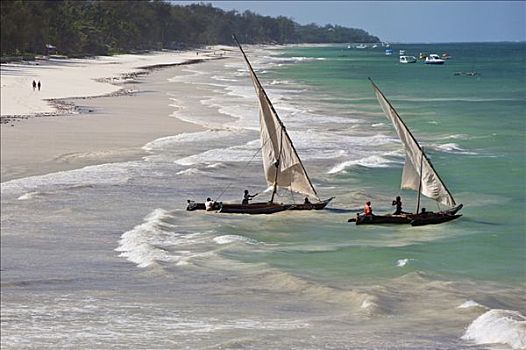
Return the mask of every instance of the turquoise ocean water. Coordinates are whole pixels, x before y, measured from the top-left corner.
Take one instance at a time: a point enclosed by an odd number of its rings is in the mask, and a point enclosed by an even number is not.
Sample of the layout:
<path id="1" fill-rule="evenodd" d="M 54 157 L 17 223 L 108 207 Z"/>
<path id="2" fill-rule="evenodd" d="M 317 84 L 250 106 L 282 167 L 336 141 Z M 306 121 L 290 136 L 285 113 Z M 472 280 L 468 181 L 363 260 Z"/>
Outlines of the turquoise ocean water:
<path id="1" fill-rule="evenodd" d="M 222 201 L 239 201 L 245 187 L 264 201 L 268 196 L 261 167 L 257 100 L 242 58 L 234 49 L 231 59 L 171 68 L 137 78 L 135 97 L 148 102 L 149 93 L 166 97 L 175 117 L 204 126 L 203 131 L 160 138 L 142 147 L 149 155 L 133 160 L 2 182 L 2 348 L 56 348 L 325 349 L 526 349 L 526 137 L 526 47 L 525 43 L 467 44 L 392 44 L 394 56 L 385 56 L 383 48 L 349 49 L 345 46 L 247 47 L 247 54 L 282 119 L 321 198 L 335 197 L 328 211 L 284 212 L 265 217 L 185 211 L 186 199 L 203 200 L 209 196 Z M 449 223 L 419 227 L 401 226 L 359 226 L 346 222 L 370 199 L 376 213 L 393 212 L 391 201 L 399 194 L 407 211 L 416 208 L 416 192 L 399 189 L 404 156 L 400 142 L 376 100 L 368 76 L 375 81 L 419 141 L 458 203 L 463 203 L 462 217 Z M 451 55 L 443 66 L 398 63 L 398 50 L 417 56 L 421 52 Z M 303 200 L 302 196 L 280 193 L 278 201 Z M 427 210 L 438 210 L 433 200 L 422 200 Z M 97 99 L 81 102 L 97 112 Z M 454 75 L 475 70 L 478 76 Z"/>
<path id="2" fill-rule="evenodd" d="M 309 87 L 309 103 L 315 105 L 318 98 L 325 101 L 325 108 L 337 110 L 350 110 L 349 115 L 360 116 L 361 120 L 355 127 L 356 133 L 375 135 L 375 129 L 380 129 L 382 134 L 396 136 L 394 130 L 383 115 L 373 94 L 368 78 L 372 78 L 391 102 L 415 136 L 425 148 L 437 170 L 449 188 L 457 202 L 465 205 L 463 218 L 453 223 L 431 228 L 447 233 L 442 239 L 419 246 L 417 255 L 423 257 L 412 268 L 453 278 L 462 277 L 510 282 L 524 282 L 526 265 L 525 254 L 526 179 L 525 175 L 526 127 L 526 78 L 524 66 L 526 59 L 525 44 L 457 44 L 427 45 L 393 45 L 394 56 L 386 56 L 382 49 L 348 49 L 344 47 L 289 48 L 282 56 L 314 58 L 300 64 L 282 66 L 274 71 L 276 77 L 298 81 Z M 414 210 L 416 199 L 414 192 L 399 190 L 401 164 L 388 167 L 364 167 L 352 168 L 337 176 L 337 181 L 347 181 L 349 191 L 362 190 L 371 196 L 382 195 L 393 197 L 401 193 L 408 209 Z M 391 248 L 381 249 L 375 247 L 366 252 L 360 247 L 360 265 L 348 264 L 342 272 L 351 276 L 362 271 L 364 267 L 403 253 Z M 428 66 L 420 61 L 414 64 L 399 64 L 397 53 L 399 49 L 417 57 L 420 52 L 435 53 L 448 53 L 452 57 L 442 66 Z M 407 230 L 394 227 L 380 229 L 368 228 L 371 232 L 394 233 Z M 337 254 L 329 254 L 321 260 L 335 259 L 334 266 L 341 264 Z M 372 203 L 388 212 L 389 201 L 378 202 Z M 454 73 L 477 71 L 479 76 L 459 76 Z M 435 203 L 427 203 L 428 210 L 437 210 Z M 387 269 L 376 273 L 390 275 Z M 298 261 L 300 266 L 309 262 Z"/>

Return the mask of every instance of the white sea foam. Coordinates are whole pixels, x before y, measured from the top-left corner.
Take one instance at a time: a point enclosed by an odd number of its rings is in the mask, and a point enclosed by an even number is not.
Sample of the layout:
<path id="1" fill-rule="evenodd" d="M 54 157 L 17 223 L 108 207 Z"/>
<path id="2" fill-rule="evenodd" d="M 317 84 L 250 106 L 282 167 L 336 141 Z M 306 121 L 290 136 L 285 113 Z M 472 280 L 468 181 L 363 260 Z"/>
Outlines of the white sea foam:
<path id="1" fill-rule="evenodd" d="M 114 185 L 126 183 L 129 178 L 129 169 L 136 163 L 130 162 L 128 163 L 117 163 L 89 166 L 79 169 L 64 171 L 42 175 L 17 179 L 5 182 L 0 185 L 2 194 L 26 192 L 39 192 L 35 190 L 44 189 L 50 187 L 54 188 L 61 187 L 96 185 Z"/>
<path id="2" fill-rule="evenodd" d="M 457 154 L 476 155 L 477 153 L 464 150 L 458 144 L 454 143 L 445 143 L 447 144 L 436 145 L 432 145 L 432 148 L 438 151 L 444 152 L 447 153 Z"/>
<path id="3" fill-rule="evenodd" d="M 206 166 L 208 168 L 214 169 L 219 168 L 224 168 L 227 166 L 223 163 L 217 162 L 218 163 L 213 163 Z"/>
<path id="4" fill-rule="evenodd" d="M 17 198 L 19 200 L 27 200 L 46 195 L 46 193 L 37 191 L 32 191 L 34 192 L 28 192 L 22 195 Z"/>
<path id="5" fill-rule="evenodd" d="M 181 144 L 188 143 L 192 143 L 209 142 L 213 140 L 218 140 L 225 139 L 231 137 L 234 131 L 227 129 L 210 129 L 205 131 L 192 133 L 182 133 L 174 136 L 170 136 L 157 139 L 148 143 L 142 147 L 143 150 L 148 151 L 161 151 Z"/>
<path id="6" fill-rule="evenodd" d="M 473 300 L 467 300 L 462 304 L 456 307 L 459 309 L 467 309 L 476 308 L 489 309 L 485 306 L 480 304 Z"/>
<path id="7" fill-rule="evenodd" d="M 403 267 L 407 265 L 410 261 L 414 261 L 415 259 L 404 258 L 402 259 L 398 259 L 397 262 L 396 266 L 399 267 Z"/>
<path id="8" fill-rule="evenodd" d="M 348 168 L 354 166 L 359 166 L 371 168 L 382 168 L 389 167 L 389 164 L 394 162 L 387 159 L 377 155 L 373 155 L 367 157 L 355 160 L 351 160 L 340 163 L 336 165 L 328 171 L 329 174 L 333 174 L 343 172 Z"/>
<path id="9" fill-rule="evenodd" d="M 196 168 L 188 168 L 190 169 L 182 170 L 176 173 L 176 175 L 190 176 L 202 174 L 206 174 L 207 173 Z"/>
<path id="10" fill-rule="evenodd" d="M 221 245 L 233 243 L 242 243 L 256 245 L 261 243 L 259 241 L 244 236 L 236 235 L 224 235 L 216 237 L 212 240 L 218 244 Z"/>
<path id="11" fill-rule="evenodd" d="M 477 344 L 504 344 L 508 345 L 514 349 L 526 349 L 526 319 L 523 315 L 516 311 L 497 309 L 492 309 L 483 314 L 471 323 L 461 339 L 473 341 Z"/>
<path id="12" fill-rule="evenodd" d="M 269 83 L 271 85 L 289 85 L 293 83 L 294 82 L 292 82 L 288 80 L 274 80 Z"/>
<path id="13" fill-rule="evenodd" d="M 174 213 L 158 208 L 145 217 L 143 223 L 136 226 L 132 229 L 122 234 L 118 246 L 115 251 L 121 252 L 119 256 L 125 258 L 131 262 L 135 263 L 138 267 L 142 268 L 154 266 L 162 266 L 162 263 L 171 263 L 178 266 L 191 264 L 194 259 L 206 257 L 208 259 L 215 254 L 212 248 L 210 236 L 210 232 L 206 231 L 200 232 L 196 232 L 194 227 L 191 232 L 187 232 L 178 225 L 173 223 L 176 218 Z"/>
<path id="14" fill-rule="evenodd" d="M 280 56 L 274 57 L 270 56 L 269 58 L 277 62 L 284 63 L 294 63 L 301 62 L 318 61 L 322 61 L 327 59 L 324 57 L 306 57 L 302 56 L 284 57 Z"/>
<path id="15" fill-rule="evenodd" d="M 169 213 L 165 210 L 161 209 L 156 209 L 146 217 L 143 223 L 124 233 L 119 241 L 119 245 L 115 250 L 122 253 L 118 256 L 124 257 L 138 266 L 142 268 L 150 266 L 159 261 L 171 261 L 170 257 L 165 250 L 155 245 L 155 239 L 158 235 L 163 233 L 163 220 L 170 217 Z M 165 223 L 164 226 L 169 225 Z"/>
<path id="16" fill-rule="evenodd" d="M 259 140 L 254 140 L 242 145 L 238 145 L 226 148 L 216 148 L 197 154 L 179 159 L 174 162 L 180 165 L 187 166 L 199 164 L 209 164 L 229 162 L 246 162 L 250 161 L 259 162 L 261 158 L 259 150 Z"/>

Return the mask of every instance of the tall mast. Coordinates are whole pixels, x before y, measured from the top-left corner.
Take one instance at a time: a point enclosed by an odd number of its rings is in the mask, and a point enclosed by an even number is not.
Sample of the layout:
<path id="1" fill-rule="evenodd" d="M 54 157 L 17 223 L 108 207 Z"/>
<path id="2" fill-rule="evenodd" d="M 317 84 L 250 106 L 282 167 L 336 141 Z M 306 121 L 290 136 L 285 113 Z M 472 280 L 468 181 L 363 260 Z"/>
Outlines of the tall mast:
<path id="1" fill-rule="evenodd" d="M 381 96 L 382 100 L 387 106 L 389 109 L 390 114 L 394 115 L 394 117 L 404 130 L 405 134 L 407 134 L 411 140 L 412 144 L 416 147 L 420 153 L 421 162 L 420 160 L 419 183 L 419 194 L 422 186 L 422 173 L 423 163 L 426 162 L 426 169 L 428 165 L 449 198 L 448 204 L 455 205 L 455 201 L 451 193 L 434 168 L 433 165 L 413 135 L 407 127 L 405 123 L 396 111 L 396 110 L 378 87 L 372 80 L 371 78 L 368 78 L 373 86 L 376 93 Z M 407 151 L 409 146 L 403 139 L 402 142 L 406 151 L 406 157 L 408 153 Z M 394 123 L 393 117 L 388 115 L 388 118 Z M 395 124 L 395 128 L 399 133 L 398 129 Z M 383 110 L 387 115 L 387 111 Z M 413 170 L 417 171 L 416 169 Z"/>
<path id="2" fill-rule="evenodd" d="M 233 35 L 233 38 L 237 44 L 241 52 L 248 67 L 254 82 L 257 88 L 263 95 L 266 103 L 272 112 L 274 117 L 278 123 L 280 127 L 281 131 L 280 144 L 279 154 L 275 154 L 277 163 L 276 170 L 276 175 L 274 183 L 274 192 L 272 198 L 273 200 L 278 180 L 277 171 L 278 173 L 278 166 L 280 166 L 282 154 L 283 138 L 289 143 L 294 154 L 297 159 L 310 188 L 310 190 L 317 198 L 319 201 L 318 195 L 299 156 L 293 143 L 276 111 L 267 94 L 265 90 L 262 86 L 249 61 L 241 45 L 237 39 L 235 35 Z"/>
<path id="3" fill-rule="evenodd" d="M 420 169 L 419 174 L 420 172 L 419 179 L 419 188 L 417 192 L 417 205 L 415 214 L 417 214 L 419 213 L 420 205 L 421 194 L 422 180 L 422 175 L 423 157 L 424 153 L 422 148 L 422 153 L 420 161 Z"/>

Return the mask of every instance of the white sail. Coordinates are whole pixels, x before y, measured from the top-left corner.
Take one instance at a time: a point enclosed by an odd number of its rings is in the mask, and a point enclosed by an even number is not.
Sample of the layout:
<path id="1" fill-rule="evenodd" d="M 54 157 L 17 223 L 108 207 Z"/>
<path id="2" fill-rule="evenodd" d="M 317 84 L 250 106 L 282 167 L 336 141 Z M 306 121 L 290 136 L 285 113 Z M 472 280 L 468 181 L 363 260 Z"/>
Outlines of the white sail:
<path id="1" fill-rule="evenodd" d="M 286 130 L 266 94 L 242 49 L 241 49 L 257 94 L 259 103 L 260 135 L 262 147 L 262 156 L 266 180 L 268 184 L 272 186 L 276 185 L 283 188 L 319 199 L 319 198 L 311 182 Z"/>
<path id="2" fill-rule="evenodd" d="M 401 188 L 419 191 L 423 195 L 445 205 L 451 206 L 455 206 L 456 204 L 452 196 L 434 169 L 431 163 L 414 137 L 408 129 L 396 111 L 375 84 L 372 83 L 377 98 L 383 110 L 387 117 L 393 124 L 405 150 L 405 162 L 402 175 Z"/>

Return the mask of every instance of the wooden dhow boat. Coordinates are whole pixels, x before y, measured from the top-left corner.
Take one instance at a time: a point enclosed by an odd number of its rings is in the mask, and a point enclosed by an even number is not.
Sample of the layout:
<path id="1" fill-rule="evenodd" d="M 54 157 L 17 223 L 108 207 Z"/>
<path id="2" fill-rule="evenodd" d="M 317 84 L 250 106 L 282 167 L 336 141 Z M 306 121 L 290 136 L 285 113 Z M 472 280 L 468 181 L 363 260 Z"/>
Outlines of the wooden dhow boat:
<path id="1" fill-rule="evenodd" d="M 404 147 L 405 155 L 405 161 L 402 175 L 401 184 L 401 189 L 409 189 L 417 191 L 417 205 L 415 213 L 406 213 L 398 215 L 357 215 L 357 217 L 349 219 L 349 222 L 356 222 L 357 225 L 366 224 L 410 224 L 413 226 L 418 226 L 432 224 L 437 224 L 454 220 L 462 215 L 456 213 L 464 206 L 461 204 L 457 205 L 451 193 L 436 171 L 423 149 L 409 130 L 397 112 L 391 104 L 373 81 L 369 78 L 376 96 L 382 109 L 387 117 L 392 123 Z M 421 195 L 425 196 L 450 208 L 436 212 L 420 211 L 420 205 Z"/>
<path id="2" fill-rule="evenodd" d="M 262 202 L 245 204 L 233 203 L 215 203 L 213 208 L 222 213 L 266 214 L 270 214 L 286 210 L 323 210 L 334 197 L 321 201 L 308 175 L 287 131 L 253 69 L 243 49 L 235 36 L 233 37 L 236 42 L 248 67 L 249 74 L 252 81 L 258 98 L 259 106 L 260 136 L 264 173 L 267 184 L 272 187 L 272 194 L 269 202 Z M 315 199 L 315 202 L 307 202 L 296 204 L 292 203 L 288 204 L 274 202 L 278 188 L 285 189 L 291 192 L 300 193 L 308 198 Z M 205 203 L 197 203 L 189 200 L 187 210 L 205 210 Z"/>

